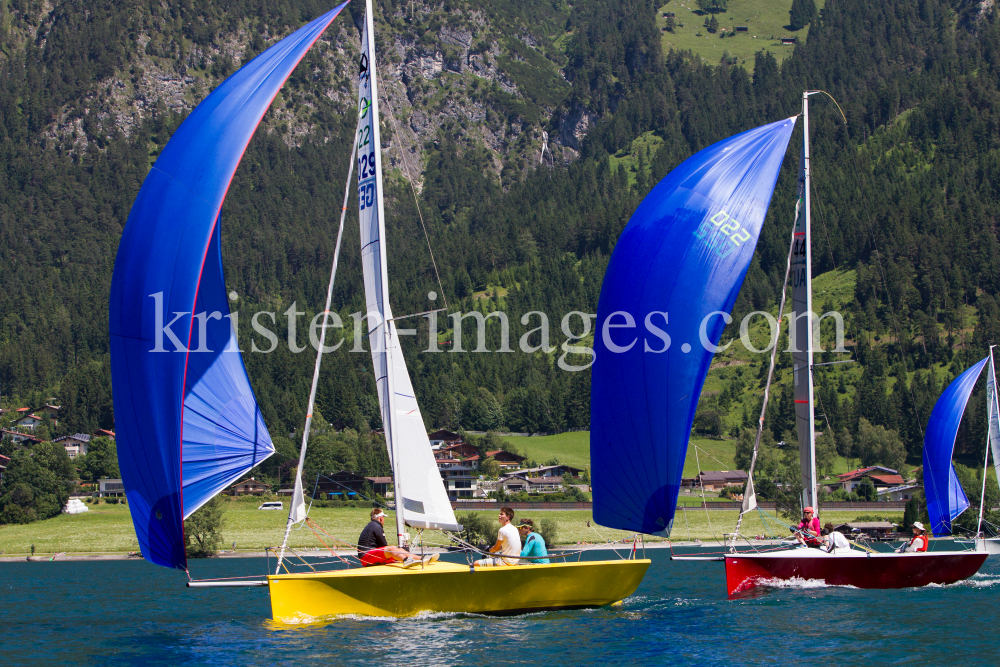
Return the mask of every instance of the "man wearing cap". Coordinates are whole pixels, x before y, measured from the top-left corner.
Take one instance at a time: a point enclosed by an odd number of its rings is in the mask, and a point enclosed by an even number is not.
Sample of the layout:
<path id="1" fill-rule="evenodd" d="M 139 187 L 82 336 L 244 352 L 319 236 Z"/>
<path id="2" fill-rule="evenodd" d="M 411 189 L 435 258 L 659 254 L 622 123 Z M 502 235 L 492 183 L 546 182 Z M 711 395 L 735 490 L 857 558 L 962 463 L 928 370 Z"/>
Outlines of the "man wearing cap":
<path id="1" fill-rule="evenodd" d="M 796 538 L 806 546 L 818 548 L 823 545 L 819 539 L 820 531 L 820 521 L 815 515 L 814 507 L 808 506 L 803 509 L 803 517 L 801 522 L 791 530 L 796 531 Z"/>
<path id="2" fill-rule="evenodd" d="M 397 562 L 401 562 L 405 565 L 413 564 L 421 561 L 421 557 L 411 553 L 397 546 L 388 546 L 383 527 L 386 516 L 381 509 L 376 508 L 371 511 L 371 520 L 363 530 L 358 540 L 358 557 L 364 567 Z M 438 560 L 438 553 L 424 557 L 424 561 L 428 563 Z"/>
<path id="3" fill-rule="evenodd" d="M 520 538 L 523 544 L 520 554 L 521 558 L 530 558 L 533 560 L 521 560 L 519 564 L 550 564 L 545 543 L 541 535 L 534 532 L 534 528 L 533 521 L 528 518 L 522 518 L 519 523 L 518 530 Z"/>
<path id="4" fill-rule="evenodd" d="M 926 530 L 921 522 L 914 522 L 911 526 L 913 536 L 908 545 L 900 548 L 899 552 L 927 552 L 929 541 L 926 535 Z"/>

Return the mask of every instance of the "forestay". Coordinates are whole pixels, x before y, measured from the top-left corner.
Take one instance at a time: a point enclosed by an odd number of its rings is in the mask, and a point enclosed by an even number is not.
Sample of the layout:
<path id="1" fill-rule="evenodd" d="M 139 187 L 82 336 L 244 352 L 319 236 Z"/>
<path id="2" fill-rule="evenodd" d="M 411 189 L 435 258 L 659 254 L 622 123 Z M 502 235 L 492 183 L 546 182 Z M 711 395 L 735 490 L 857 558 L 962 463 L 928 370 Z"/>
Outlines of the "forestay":
<path id="1" fill-rule="evenodd" d="M 964 372 L 947 387 L 934 406 L 925 435 L 923 455 L 923 473 L 925 494 L 932 531 L 935 536 L 952 534 L 952 521 L 969 507 L 969 501 L 957 477 L 952 461 L 952 456 L 957 432 L 966 406 L 978 378 L 989 358 L 985 358 Z"/>
<path id="2" fill-rule="evenodd" d="M 275 451 L 246 374 L 231 320 L 221 261 L 219 214 L 228 186 L 252 135 L 276 93 L 303 56 L 345 5 L 340 5 L 279 42 L 239 70 L 202 101 L 173 135 L 145 180 L 130 213 L 118 251 L 111 288 L 109 321 L 118 458 L 143 558 L 163 566 L 186 569 L 183 519 Z"/>
<path id="3" fill-rule="evenodd" d="M 667 175 L 641 203 L 617 242 L 604 279 L 598 309 L 591 401 L 591 454 L 595 520 L 605 526 L 667 536 L 672 525 L 688 441 L 698 399 L 714 351 L 748 269 L 794 124 L 794 117 L 736 135 L 700 151 Z"/>
<path id="4" fill-rule="evenodd" d="M 389 303 L 382 184 L 377 81 L 372 35 L 373 27 L 371 5 L 369 1 L 365 22 L 359 71 L 357 162 L 358 191 L 362 255 L 367 311 L 367 327 L 386 439 L 394 474 L 397 512 L 401 512 L 407 525 L 418 528 L 460 530 L 436 465 L 408 373 Z"/>

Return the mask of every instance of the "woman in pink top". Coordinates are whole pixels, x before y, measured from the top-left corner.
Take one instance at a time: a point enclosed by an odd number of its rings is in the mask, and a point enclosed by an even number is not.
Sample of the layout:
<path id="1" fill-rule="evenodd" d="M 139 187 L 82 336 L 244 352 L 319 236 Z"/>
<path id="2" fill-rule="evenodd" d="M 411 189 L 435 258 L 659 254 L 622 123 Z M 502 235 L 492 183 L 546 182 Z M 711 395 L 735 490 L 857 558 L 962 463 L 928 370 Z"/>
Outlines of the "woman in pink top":
<path id="1" fill-rule="evenodd" d="M 807 546 L 814 547 L 818 547 L 822 544 L 819 538 L 820 532 L 820 523 L 819 518 L 815 516 L 815 512 L 813 507 L 809 506 L 803 509 L 803 516 L 802 520 L 794 530 L 798 531 L 796 534 L 798 540 Z"/>

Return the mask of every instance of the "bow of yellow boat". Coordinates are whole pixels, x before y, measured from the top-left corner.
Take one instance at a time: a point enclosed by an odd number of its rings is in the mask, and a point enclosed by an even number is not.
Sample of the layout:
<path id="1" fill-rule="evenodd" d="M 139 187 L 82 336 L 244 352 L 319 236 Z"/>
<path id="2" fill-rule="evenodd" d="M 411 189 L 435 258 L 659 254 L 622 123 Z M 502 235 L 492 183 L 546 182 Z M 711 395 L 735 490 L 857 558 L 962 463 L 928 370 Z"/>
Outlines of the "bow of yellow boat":
<path id="1" fill-rule="evenodd" d="M 650 563 L 648 559 L 578 562 L 469 569 L 467 565 L 442 562 L 407 568 L 391 565 L 335 571 L 274 575 L 268 577 L 273 619 L 284 622 L 300 622 L 332 616 L 349 615 L 404 617 L 424 612 L 449 612 L 495 614 L 516 614 L 530 611 L 598 607 L 613 604 L 635 592 Z"/>

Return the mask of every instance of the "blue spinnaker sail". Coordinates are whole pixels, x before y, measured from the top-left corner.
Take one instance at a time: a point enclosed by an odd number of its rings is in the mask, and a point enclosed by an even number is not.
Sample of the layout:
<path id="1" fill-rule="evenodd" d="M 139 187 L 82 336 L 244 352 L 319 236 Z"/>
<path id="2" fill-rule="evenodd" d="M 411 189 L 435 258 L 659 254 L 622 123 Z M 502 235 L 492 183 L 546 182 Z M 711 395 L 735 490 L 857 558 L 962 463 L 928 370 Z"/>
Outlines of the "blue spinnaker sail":
<path id="1" fill-rule="evenodd" d="M 698 398 L 713 354 L 749 266 L 796 118 L 792 117 L 736 135 L 700 151 L 668 174 L 641 203 L 617 242 L 604 279 L 598 308 L 591 396 L 591 442 L 594 518 L 602 526 L 667 536 L 672 525 L 686 452 Z"/>
<path id="2" fill-rule="evenodd" d="M 227 189 L 249 141 L 275 95 L 307 51 L 342 10 L 346 2 L 269 48 L 230 77 L 197 106 L 174 134 L 146 178 L 130 212 L 117 255 L 110 296 L 110 322 L 113 392 L 119 463 L 141 551 L 145 559 L 166 567 L 186 569 L 183 520 L 274 451 L 237 346 L 222 269 L 219 214 Z"/>
<path id="3" fill-rule="evenodd" d="M 952 533 L 952 521 L 969 507 L 969 501 L 957 477 L 952 461 L 953 449 L 963 413 L 979 376 L 988 361 L 989 356 L 965 371 L 946 388 L 934 406 L 925 435 L 923 454 L 923 468 L 924 488 L 932 531 L 935 536 L 948 535 Z"/>

